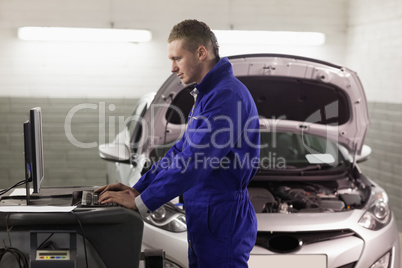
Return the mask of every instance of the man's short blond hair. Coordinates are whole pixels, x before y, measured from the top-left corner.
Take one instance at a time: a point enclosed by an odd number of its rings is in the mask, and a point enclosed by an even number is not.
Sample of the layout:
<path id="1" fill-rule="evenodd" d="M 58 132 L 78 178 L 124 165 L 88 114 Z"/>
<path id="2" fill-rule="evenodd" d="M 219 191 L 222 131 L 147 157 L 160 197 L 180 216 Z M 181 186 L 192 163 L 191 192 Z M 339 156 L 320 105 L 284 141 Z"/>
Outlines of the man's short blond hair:
<path id="1" fill-rule="evenodd" d="M 184 20 L 173 27 L 168 38 L 168 43 L 177 40 L 183 40 L 183 48 L 188 50 L 191 52 L 195 52 L 199 46 L 203 46 L 208 49 L 212 49 L 216 59 L 219 59 L 219 46 L 215 35 L 207 24 L 204 23 L 197 20 Z"/>

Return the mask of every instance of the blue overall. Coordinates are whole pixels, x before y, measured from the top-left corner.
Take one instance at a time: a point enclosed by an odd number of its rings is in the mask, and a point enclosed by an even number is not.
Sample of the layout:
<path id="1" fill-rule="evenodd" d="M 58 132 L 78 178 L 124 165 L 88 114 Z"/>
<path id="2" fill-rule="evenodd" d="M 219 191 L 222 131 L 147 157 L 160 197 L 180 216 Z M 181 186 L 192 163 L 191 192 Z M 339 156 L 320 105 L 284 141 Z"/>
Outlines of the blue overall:
<path id="1" fill-rule="evenodd" d="M 250 252 L 255 244 L 257 225 L 255 212 L 248 196 L 247 186 L 254 175 L 258 166 L 260 138 L 258 115 L 255 104 L 248 90 L 233 74 L 232 67 L 227 58 L 222 58 L 196 87 L 198 91 L 195 104 L 190 114 L 187 129 L 183 136 L 166 154 L 160 161 L 156 163 L 133 187 L 141 193 L 140 197 L 148 209 L 152 211 L 174 198 L 183 194 L 185 206 L 189 249 L 189 267 L 246 267 Z"/>

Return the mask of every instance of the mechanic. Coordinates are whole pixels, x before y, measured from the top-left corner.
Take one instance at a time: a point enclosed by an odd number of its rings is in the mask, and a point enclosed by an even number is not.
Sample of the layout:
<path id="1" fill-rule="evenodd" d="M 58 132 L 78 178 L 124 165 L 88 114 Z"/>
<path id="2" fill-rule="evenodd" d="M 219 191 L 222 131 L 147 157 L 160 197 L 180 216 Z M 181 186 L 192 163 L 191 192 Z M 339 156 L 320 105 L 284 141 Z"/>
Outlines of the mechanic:
<path id="1" fill-rule="evenodd" d="M 132 188 L 119 183 L 105 186 L 97 190 L 102 193 L 99 200 L 103 202 L 116 202 L 128 208 L 137 209 L 144 216 L 174 198 L 183 194 L 187 226 L 189 267 L 248 267 L 247 261 L 256 239 L 257 227 L 256 215 L 248 196 L 247 186 L 254 175 L 259 157 L 260 134 L 257 109 L 249 91 L 233 74 L 232 67 L 228 59 L 219 57 L 219 47 L 215 35 L 205 23 L 195 20 L 185 20 L 174 26 L 168 38 L 168 55 L 172 63 L 172 72 L 177 74 L 183 84 L 197 83 L 192 93 L 195 98 L 195 103 L 190 113 L 186 132 L 179 141 L 175 143 L 162 159 L 151 167 Z"/>

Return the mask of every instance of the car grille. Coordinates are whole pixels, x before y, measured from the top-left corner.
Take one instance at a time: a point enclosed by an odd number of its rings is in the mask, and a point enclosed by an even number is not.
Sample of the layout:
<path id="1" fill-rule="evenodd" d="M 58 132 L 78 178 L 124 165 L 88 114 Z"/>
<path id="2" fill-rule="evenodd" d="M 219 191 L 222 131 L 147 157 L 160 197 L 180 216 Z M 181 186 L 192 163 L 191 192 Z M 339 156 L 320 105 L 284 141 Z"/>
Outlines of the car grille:
<path id="1" fill-rule="evenodd" d="M 347 229 L 341 229 L 343 230 L 338 230 L 314 232 L 267 232 L 259 231 L 257 234 L 256 245 L 263 247 L 273 252 L 280 253 L 287 253 L 294 252 L 300 249 L 303 245 L 336 239 L 346 237 L 353 236 L 356 234 L 352 231 Z M 346 266 L 345 268 L 354 267 L 352 266 Z"/>

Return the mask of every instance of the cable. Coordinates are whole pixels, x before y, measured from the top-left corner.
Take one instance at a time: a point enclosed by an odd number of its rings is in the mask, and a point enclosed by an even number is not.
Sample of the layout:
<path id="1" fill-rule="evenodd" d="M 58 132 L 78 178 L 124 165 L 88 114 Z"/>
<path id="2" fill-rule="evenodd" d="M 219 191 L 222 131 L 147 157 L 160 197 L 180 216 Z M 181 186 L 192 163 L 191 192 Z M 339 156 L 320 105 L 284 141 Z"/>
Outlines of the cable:
<path id="1" fill-rule="evenodd" d="M 24 253 L 18 249 L 12 247 L 11 240 L 10 232 L 12 228 L 12 225 L 9 229 L 8 220 L 9 222 L 10 213 L 8 213 L 6 217 L 6 229 L 8 236 L 10 247 L 7 247 L 4 242 L 5 247 L 0 249 L 0 264 L 2 260 L 4 256 L 4 255 L 8 253 L 14 256 L 18 263 L 20 268 L 29 268 L 28 260 Z"/>
<path id="2" fill-rule="evenodd" d="M 8 224 L 10 215 L 12 214 L 10 213 L 8 213 L 6 217 L 6 230 L 8 235 L 9 243 L 10 247 L 12 247 L 11 237 L 10 234 L 12 227 L 11 228 L 7 227 L 9 226 Z"/>
<path id="3" fill-rule="evenodd" d="M 54 234 L 55 233 L 51 233 L 37 248 L 38 249 L 47 248 L 48 244 L 46 243 L 50 241 L 49 240 Z"/>
<path id="4" fill-rule="evenodd" d="M 19 250 L 15 248 L 10 247 L 0 248 L 0 262 L 6 253 L 9 253 L 14 256 L 18 263 L 20 268 L 29 268 L 28 261 L 24 253 Z"/>
<path id="5" fill-rule="evenodd" d="M 6 189 L 1 190 L 0 192 L 0 196 L 6 193 L 12 189 L 19 186 L 26 184 L 26 180 L 24 180 L 17 182 L 17 183 L 10 187 Z"/>
<path id="6" fill-rule="evenodd" d="M 87 268 L 89 267 L 88 264 L 88 260 L 86 244 L 86 237 L 83 226 L 80 220 L 78 215 L 73 211 L 69 212 L 72 213 L 76 218 L 81 230 L 83 239 L 84 252 L 86 265 Z"/>

